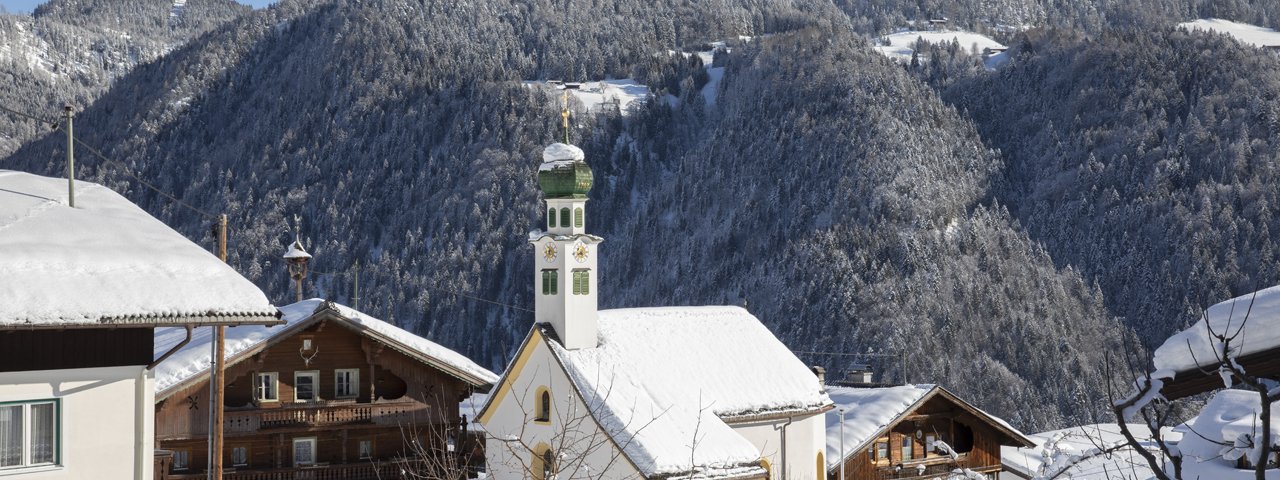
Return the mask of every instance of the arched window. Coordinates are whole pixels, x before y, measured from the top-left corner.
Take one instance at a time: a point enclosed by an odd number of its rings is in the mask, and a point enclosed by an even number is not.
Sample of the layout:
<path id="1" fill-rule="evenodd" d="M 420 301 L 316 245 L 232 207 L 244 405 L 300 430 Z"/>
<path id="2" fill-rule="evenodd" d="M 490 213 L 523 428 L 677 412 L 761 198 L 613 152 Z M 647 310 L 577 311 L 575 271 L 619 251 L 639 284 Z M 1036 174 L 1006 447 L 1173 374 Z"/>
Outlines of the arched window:
<path id="1" fill-rule="evenodd" d="M 823 452 L 819 451 L 817 454 L 816 463 L 816 479 L 822 479 L 827 478 L 826 471 L 825 458 Z"/>
<path id="2" fill-rule="evenodd" d="M 570 227 L 570 209 L 566 207 L 560 209 L 560 226 L 566 228 Z"/>
<path id="3" fill-rule="evenodd" d="M 535 422 L 539 422 L 546 423 L 550 421 L 551 413 L 551 396 L 548 388 L 544 387 L 540 387 L 538 390 L 535 405 Z"/>
<path id="4" fill-rule="evenodd" d="M 579 228 L 583 227 L 584 221 L 584 213 L 582 208 L 575 208 L 574 213 L 574 224 L 575 228 Z"/>
<path id="5" fill-rule="evenodd" d="M 761 458 L 760 462 L 760 466 L 765 470 L 766 474 L 766 479 L 772 479 L 772 470 L 770 462 L 766 459 Z"/>
<path id="6" fill-rule="evenodd" d="M 556 227 L 556 210 L 553 208 L 549 208 L 547 212 L 547 227 L 552 228 Z"/>
<path id="7" fill-rule="evenodd" d="M 952 445 L 956 453 L 966 453 L 972 450 L 974 442 L 974 434 L 972 430 L 969 426 L 962 423 L 956 422 L 954 427 L 955 429 L 955 441 Z"/>
<path id="8" fill-rule="evenodd" d="M 544 443 L 540 443 L 533 449 L 533 453 L 530 464 L 530 472 L 535 480 L 550 480 L 555 478 L 556 473 L 554 452 Z"/>
<path id="9" fill-rule="evenodd" d="M 554 457 L 553 453 L 549 448 L 542 453 L 542 479 L 550 479 L 554 478 L 555 474 Z"/>

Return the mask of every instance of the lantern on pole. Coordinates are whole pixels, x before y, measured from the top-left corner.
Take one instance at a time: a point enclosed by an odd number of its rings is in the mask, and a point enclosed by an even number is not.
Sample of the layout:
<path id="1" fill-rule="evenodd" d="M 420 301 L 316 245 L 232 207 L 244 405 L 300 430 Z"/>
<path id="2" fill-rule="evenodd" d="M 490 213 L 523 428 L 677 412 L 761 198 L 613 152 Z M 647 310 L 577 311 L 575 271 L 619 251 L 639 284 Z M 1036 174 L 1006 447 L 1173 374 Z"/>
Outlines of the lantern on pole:
<path id="1" fill-rule="evenodd" d="M 287 251 L 283 256 L 286 262 L 290 277 L 294 281 L 295 285 L 297 301 L 303 301 L 303 283 L 308 271 L 308 263 L 312 257 L 305 249 L 300 241 L 300 231 L 296 231 L 295 241 L 289 247 Z M 295 215 L 295 223 L 300 225 L 300 218 Z"/>

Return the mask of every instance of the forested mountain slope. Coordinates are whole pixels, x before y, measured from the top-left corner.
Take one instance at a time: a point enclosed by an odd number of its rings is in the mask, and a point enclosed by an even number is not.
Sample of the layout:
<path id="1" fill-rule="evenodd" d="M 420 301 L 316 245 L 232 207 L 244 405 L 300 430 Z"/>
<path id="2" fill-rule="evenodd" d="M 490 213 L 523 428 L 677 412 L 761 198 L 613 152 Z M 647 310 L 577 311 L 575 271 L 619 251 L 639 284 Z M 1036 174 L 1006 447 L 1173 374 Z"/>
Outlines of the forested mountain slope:
<path id="1" fill-rule="evenodd" d="M 1270 235 L 1279 226 L 1274 211 L 1280 200 L 1280 169 L 1280 63 L 1275 55 L 1224 37 L 1169 28 L 1156 31 L 1110 32 L 1094 39 L 1058 30 L 1029 35 L 1012 62 L 997 73 L 954 83 L 944 94 L 948 100 L 971 115 L 988 144 L 1003 151 L 1008 169 L 995 195 L 1061 265 L 1072 265 L 1102 289 L 1108 309 L 1139 331 L 1150 346 L 1197 317 L 1203 307 L 1280 281 L 1275 262 L 1279 251 Z"/>
<path id="2" fill-rule="evenodd" d="M 992 198 L 992 183 L 1006 167 L 980 140 L 974 127 L 926 86 L 867 47 L 829 2 L 719 2 L 620 0 L 567 9 L 562 2 L 369 0 L 291 2 L 247 14 L 158 60 L 136 68 L 84 112 L 76 124 L 79 136 L 190 204 L 232 217 L 231 263 L 282 303 L 292 299 L 280 255 L 292 237 L 289 216 L 303 215 L 303 239 L 315 256 L 312 292 L 350 302 L 353 264 L 362 263 L 360 308 L 462 351 L 500 369 L 532 319 L 529 312 L 475 300 L 459 293 L 525 308 L 531 304 L 530 257 L 524 234 L 541 224 L 533 176 L 542 146 L 559 137 L 557 99 L 520 81 L 541 78 L 587 79 L 632 76 L 678 98 L 678 109 L 656 104 L 632 116 L 575 117 L 574 142 L 583 145 L 597 174 L 587 226 L 603 237 L 602 306 L 744 303 L 797 351 L 882 352 L 876 367 L 890 379 L 901 378 L 903 359 L 911 381 L 940 381 L 1022 427 L 1041 430 L 1087 419 L 1102 384 L 1100 353 L 1127 334 L 1102 308 L 1102 297 L 1069 268 L 1059 269 Z M 117 187 L 171 225 L 207 245 L 210 220 L 131 182 L 115 168 L 81 156 L 82 176 Z M 708 78 L 697 58 L 664 53 L 712 40 L 767 35 L 718 56 L 726 69 L 714 106 L 701 96 Z M 0 165 L 58 175 L 62 170 L 62 139 L 55 134 L 15 153 Z M 856 358 L 805 354 L 811 361 L 842 369 Z"/>
<path id="3" fill-rule="evenodd" d="M 89 104 L 108 88 L 113 81 L 140 63 L 151 61 L 179 45 L 248 11 L 248 7 L 229 0 L 49 0 L 30 15 L 0 14 L 0 102 L 8 107 L 49 117 L 59 117 L 63 105 L 70 104 L 79 109 Z M 0 156 L 9 154 L 26 141 L 48 131 L 47 127 L 3 113 L 0 117 Z"/>

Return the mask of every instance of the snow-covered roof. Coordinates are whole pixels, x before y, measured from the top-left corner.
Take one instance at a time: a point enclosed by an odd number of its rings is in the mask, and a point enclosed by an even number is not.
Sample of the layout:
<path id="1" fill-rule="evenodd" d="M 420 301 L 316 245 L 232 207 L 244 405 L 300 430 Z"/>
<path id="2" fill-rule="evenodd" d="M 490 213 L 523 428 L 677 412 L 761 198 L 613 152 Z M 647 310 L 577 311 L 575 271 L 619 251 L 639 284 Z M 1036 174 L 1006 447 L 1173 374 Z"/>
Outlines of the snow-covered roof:
<path id="1" fill-rule="evenodd" d="M 1215 462 L 1232 471 L 1231 464 L 1246 454 L 1255 459 L 1260 457 L 1250 446 L 1257 442 L 1246 440 L 1251 436 L 1261 435 L 1261 424 L 1259 419 L 1262 403 L 1258 392 L 1244 390 L 1223 390 L 1216 393 L 1193 420 L 1176 428 L 1185 432 L 1178 447 L 1185 458 L 1184 464 L 1203 464 L 1201 470 L 1210 469 Z M 1273 402 L 1271 406 L 1271 438 L 1280 438 L 1280 402 Z M 1240 478 L 1252 478 L 1252 470 L 1248 472 Z M 1200 478 L 1225 478 L 1216 474 Z"/>
<path id="2" fill-rule="evenodd" d="M 308 259 L 313 258 L 304 248 L 299 240 L 295 240 L 289 247 L 287 251 L 283 256 L 284 259 L 293 259 L 297 258 Z"/>
<path id="3" fill-rule="evenodd" d="M 335 313 L 333 318 L 386 343 L 396 350 L 430 364 L 473 385 L 489 385 L 499 380 L 497 375 L 475 363 L 463 355 L 388 323 L 339 304 L 313 298 L 282 307 L 284 326 L 244 326 L 227 329 L 224 342 L 227 365 L 231 365 L 291 334 L 300 331 L 321 318 L 317 313 L 328 311 Z M 211 363 L 210 356 L 211 329 L 199 329 L 187 345 L 155 368 L 156 399 L 162 399 L 195 381 L 203 380 L 207 375 Z M 170 327 L 155 329 L 154 354 L 158 358 L 185 338 L 184 328 Z"/>
<path id="4" fill-rule="evenodd" d="M 1025 478 L 1041 477 L 1048 478 L 1069 478 L 1075 480 L 1110 480 L 1117 477 L 1117 472 L 1125 472 L 1122 478 L 1152 478 L 1153 474 L 1146 460 L 1133 448 L 1111 449 L 1126 442 L 1118 426 L 1112 423 L 1087 425 L 1037 433 L 1030 436 L 1036 445 L 1028 447 L 1003 446 L 1001 450 L 1001 462 L 1005 469 Z M 1162 456 L 1152 437 L 1150 430 L 1144 425 L 1131 423 L 1127 427 L 1146 449 L 1158 457 Z M 1177 439 L 1167 426 L 1163 438 L 1172 441 Z"/>
<path id="5" fill-rule="evenodd" d="M 666 307 L 656 308 L 601 310 L 598 317 L 599 347 L 566 351 L 555 339 L 547 342 L 605 431 L 610 434 L 645 477 L 690 472 L 692 464 L 701 477 L 731 476 L 759 471 L 760 451 L 725 422 L 759 415 L 815 412 L 832 404 L 813 373 L 754 316 L 739 307 Z M 689 447 L 696 431 L 700 439 L 695 449 Z"/>
<path id="6" fill-rule="evenodd" d="M 1025 446 L 1033 445 L 1032 440 L 1002 419 L 973 406 L 940 386 L 928 384 L 886 387 L 850 387 L 828 386 L 827 391 L 836 407 L 826 413 L 826 456 L 828 470 L 837 467 L 843 458 L 847 458 L 866 447 L 886 430 L 896 424 L 908 414 L 935 398 L 940 397 L 981 419 L 985 420 L 998 431 L 1016 443 Z M 844 410 L 843 439 L 841 433 L 840 410 Z"/>
<path id="7" fill-rule="evenodd" d="M 1209 334 L 1210 326 L 1215 334 L 1239 335 L 1230 343 L 1236 357 L 1280 347 L 1280 286 L 1274 286 L 1263 290 L 1220 303 L 1209 308 L 1206 313 L 1208 325 L 1203 316 L 1196 324 L 1170 337 L 1155 351 L 1153 361 L 1157 372 L 1153 377 L 1168 378 L 1174 373 L 1201 368 L 1216 370 L 1218 363 L 1216 353 L 1220 343 Z"/>
<path id="8" fill-rule="evenodd" d="M 885 429 L 920 402 L 936 386 L 927 384 L 874 388 L 863 388 L 828 386 L 827 391 L 836 408 L 826 413 L 826 456 L 828 468 L 838 466 L 843 458 L 853 454 L 875 438 Z M 844 410 L 843 439 L 841 433 L 840 410 Z"/>
<path id="9" fill-rule="evenodd" d="M 5 287 L 0 290 L 0 328 L 54 328 L 113 325 L 277 323 L 277 312 L 260 289 L 217 258 L 112 190 L 90 182 L 76 182 L 76 208 L 67 206 L 67 180 L 0 169 L 0 271 Z"/>
<path id="10" fill-rule="evenodd" d="M 568 164 L 585 159 L 585 154 L 580 148 L 572 145 L 557 142 L 551 144 L 544 148 L 543 155 L 543 165 L 542 169 L 546 169 L 563 164 Z"/>

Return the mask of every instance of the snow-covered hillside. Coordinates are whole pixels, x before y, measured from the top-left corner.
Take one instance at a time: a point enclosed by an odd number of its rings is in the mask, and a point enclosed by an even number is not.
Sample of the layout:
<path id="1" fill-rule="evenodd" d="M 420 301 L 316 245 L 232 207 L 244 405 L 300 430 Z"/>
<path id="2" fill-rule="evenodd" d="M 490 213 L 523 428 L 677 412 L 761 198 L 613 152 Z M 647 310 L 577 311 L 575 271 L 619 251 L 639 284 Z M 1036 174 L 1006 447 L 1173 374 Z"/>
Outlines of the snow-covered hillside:
<path id="1" fill-rule="evenodd" d="M 1280 32 L 1273 29 L 1249 24 L 1210 18 L 1212 19 L 1199 19 L 1179 24 L 1180 27 L 1191 31 L 1204 31 L 1228 34 L 1242 42 L 1259 47 L 1280 47 Z"/>
<path id="2" fill-rule="evenodd" d="M 955 41 L 964 49 L 972 53 L 982 54 L 986 49 L 1004 50 L 1005 46 L 982 34 L 960 30 L 928 31 L 907 30 L 880 37 L 874 48 L 879 52 L 893 59 L 900 61 L 910 61 L 914 51 L 914 46 L 918 39 L 933 44 L 943 44 Z"/>

